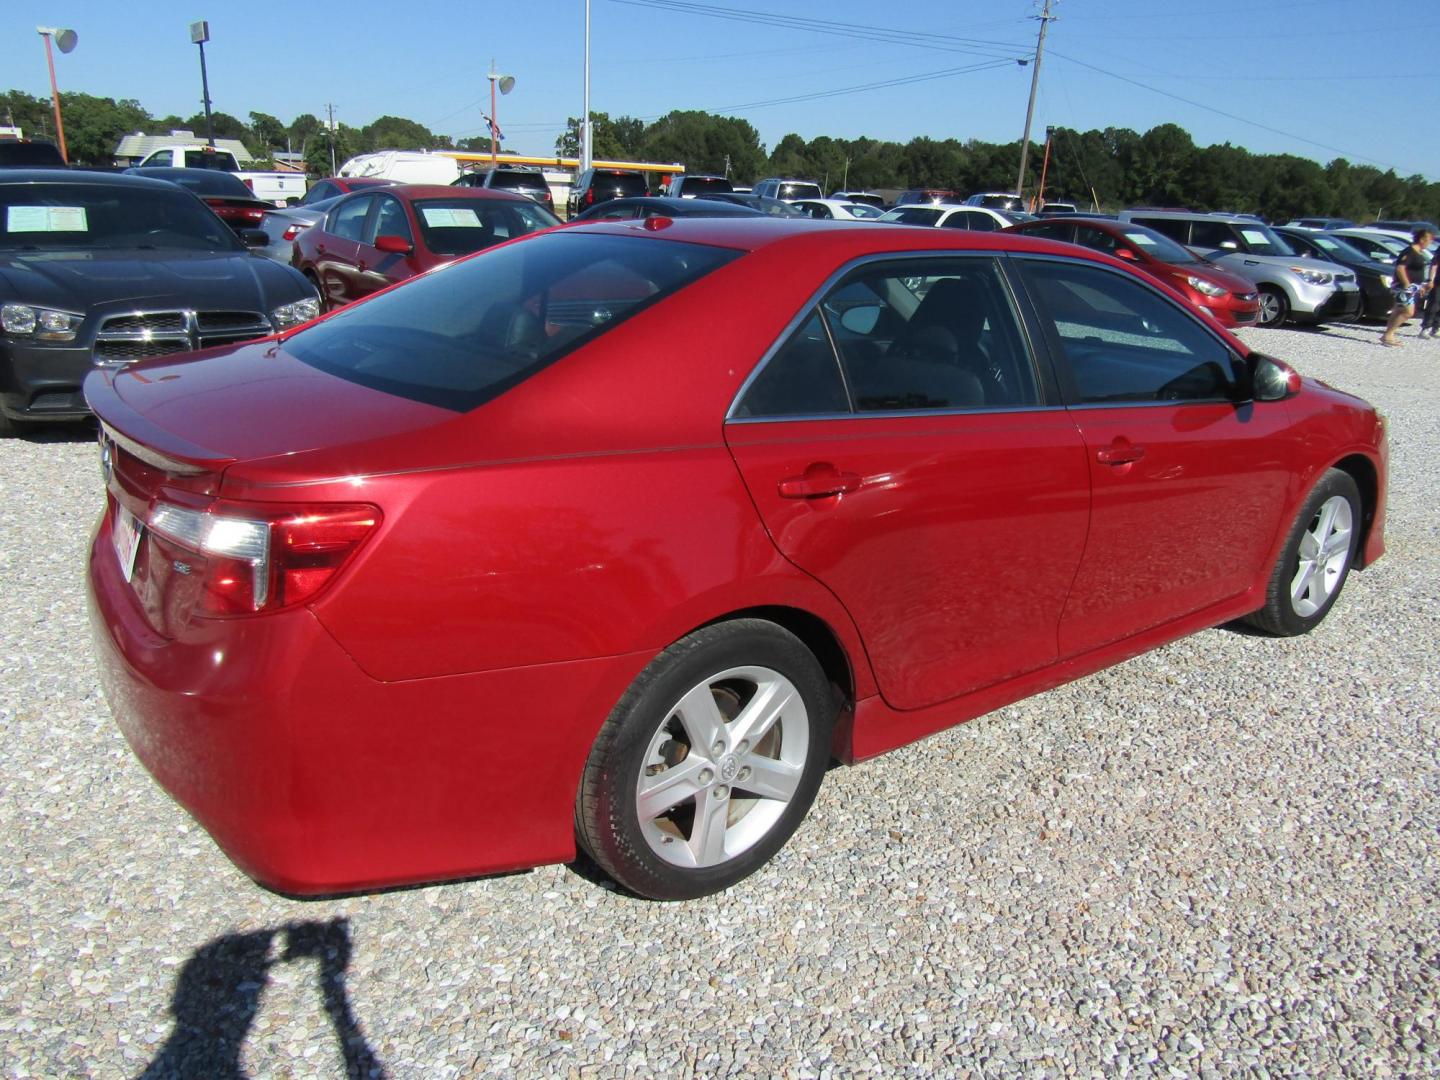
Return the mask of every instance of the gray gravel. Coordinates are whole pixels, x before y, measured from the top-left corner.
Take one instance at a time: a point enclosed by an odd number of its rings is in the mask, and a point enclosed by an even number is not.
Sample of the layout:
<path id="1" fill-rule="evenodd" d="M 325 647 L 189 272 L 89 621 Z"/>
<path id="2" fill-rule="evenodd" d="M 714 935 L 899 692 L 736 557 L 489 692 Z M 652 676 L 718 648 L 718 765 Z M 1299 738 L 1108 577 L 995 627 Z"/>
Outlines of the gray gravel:
<path id="1" fill-rule="evenodd" d="M 1314 636 L 1284 642 L 1213 630 L 858 768 L 831 773 L 811 817 L 770 868 L 727 895 L 673 906 L 627 900 L 565 868 L 354 899 L 304 903 L 277 898 L 250 883 L 146 776 L 111 723 L 92 671 L 84 612 L 81 557 L 101 494 L 90 436 L 60 432 L 0 444 L 0 620 L 5 668 L 0 716 L 0 1068 L 5 1076 L 784 1076 L 1440 1075 L 1440 859 L 1440 774 L 1436 753 L 1440 452 L 1440 341 L 1383 351 L 1373 328 L 1248 333 L 1250 341 L 1382 406 L 1393 424 L 1388 558 L 1351 581 L 1335 613 Z"/>

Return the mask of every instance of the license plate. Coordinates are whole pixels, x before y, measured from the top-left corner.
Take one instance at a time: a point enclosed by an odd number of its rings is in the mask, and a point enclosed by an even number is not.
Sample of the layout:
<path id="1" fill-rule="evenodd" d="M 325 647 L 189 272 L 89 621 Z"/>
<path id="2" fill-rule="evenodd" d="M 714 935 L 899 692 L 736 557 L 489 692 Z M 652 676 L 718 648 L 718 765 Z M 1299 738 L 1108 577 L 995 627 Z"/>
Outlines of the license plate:
<path id="1" fill-rule="evenodd" d="M 132 578 L 141 535 L 141 526 L 130 512 L 122 505 L 118 505 L 112 535 L 115 548 L 125 581 L 129 582 Z"/>

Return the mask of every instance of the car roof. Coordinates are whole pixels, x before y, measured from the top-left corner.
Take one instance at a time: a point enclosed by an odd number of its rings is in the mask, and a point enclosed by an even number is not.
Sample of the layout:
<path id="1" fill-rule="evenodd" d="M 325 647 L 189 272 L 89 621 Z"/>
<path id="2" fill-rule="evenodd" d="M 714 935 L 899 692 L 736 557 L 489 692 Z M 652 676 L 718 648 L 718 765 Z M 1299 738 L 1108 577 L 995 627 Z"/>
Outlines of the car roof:
<path id="1" fill-rule="evenodd" d="M 421 184 L 401 184 L 385 189 L 390 193 L 399 195 L 410 200 L 432 198 L 518 201 L 534 205 L 531 200 L 504 190 L 449 185 Z"/>
<path id="2" fill-rule="evenodd" d="M 728 217 L 651 218 L 644 221 L 592 221 L 571 225 L 570 229 L 624 236 L 641 235 L 668 241 L 687 242 L 754 252 L 771 248 L 831 254 L 844 259 L 872 254 L 899 254 L 937 250 L 991 250 L 1076 255 L 1075 245 L 998 230 L 984 232 L 948 229 L 924 229 L 899 224 L 881 225 L 873 221 L 817 222 L 809 218 L 783 218 L 766 215 Z"/>
<path id="3" fill-rule="evenodd" d="M 111 172 L 76 169 L 7 169 L 0 172 L 0 184 L 39 183 L 85 185 L 171 191 L 176 190 L 176 185 L 168 181 L 145 176 Z"/>

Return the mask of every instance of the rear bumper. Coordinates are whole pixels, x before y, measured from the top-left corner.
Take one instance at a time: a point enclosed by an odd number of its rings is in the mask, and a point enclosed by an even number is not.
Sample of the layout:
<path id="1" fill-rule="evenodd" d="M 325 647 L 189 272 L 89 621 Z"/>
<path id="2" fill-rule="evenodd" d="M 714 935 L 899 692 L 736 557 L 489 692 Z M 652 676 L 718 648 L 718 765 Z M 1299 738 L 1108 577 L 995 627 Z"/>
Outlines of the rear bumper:
<path id="1" fill-rule="evenodd" d="M 263 885 L 290 895 L 319 895 L 478 875 L 573 859 L 573 805 L 583 764 L 596 732 L 624 688 L 650 657 L 641 655 L 494 671 L 462 676 L 383 683 L 364 674 L 307 609 L 239 620 L 210 620 L 183 641 L 163 639 L 151 629 L 119 571 L 107 523 L 102 523 L 91 546 L 89 573 L 91 626 L 105 693 L 120 729 L 148 771 L 209 833 L 236 865 Z"/>

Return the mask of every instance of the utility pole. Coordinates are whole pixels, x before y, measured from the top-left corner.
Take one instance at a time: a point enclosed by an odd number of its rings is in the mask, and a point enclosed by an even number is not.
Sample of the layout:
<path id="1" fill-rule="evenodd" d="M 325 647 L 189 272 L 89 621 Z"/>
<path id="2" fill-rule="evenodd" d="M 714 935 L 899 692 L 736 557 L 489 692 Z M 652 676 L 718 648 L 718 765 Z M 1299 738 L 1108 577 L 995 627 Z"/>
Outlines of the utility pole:
<path id="1" fill-rule="evenodd" d="M 1038 37 L 1036 53 L 1033 62 L 1032 79 L 1020 151 L 1020 162 L 1015 191 L 1018 196 L 1023 194 L 1028 154 L 1030 134 L 1042 60 L 1044 45 L 1049 23 L 1055 18 L 1051 13 L 1051 0 L 1044 0 L 1043 12 L 1039 17 L 1041 23 Z"/>
<path id="2" fill-rule="evenodd" d="M 336 175 L 335 127 L 334 114 L 334 108 L 333 104 L 327 103 L 326 107 L 328 119 L 327 130 L 329 136 L 331 164 L 331 176 Z"/>
<path id="3" fill-rule="evenodd" d="M 593 132 L 590 111 L 590 43 L 591 9 L 590 0 L 585 0 L 584 9 L 583 93 L 582 117 L 580 126 L 579 171 L 585 171 L 593 166 Z"/>

